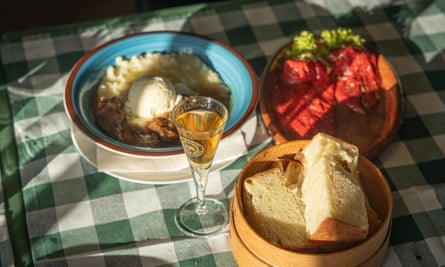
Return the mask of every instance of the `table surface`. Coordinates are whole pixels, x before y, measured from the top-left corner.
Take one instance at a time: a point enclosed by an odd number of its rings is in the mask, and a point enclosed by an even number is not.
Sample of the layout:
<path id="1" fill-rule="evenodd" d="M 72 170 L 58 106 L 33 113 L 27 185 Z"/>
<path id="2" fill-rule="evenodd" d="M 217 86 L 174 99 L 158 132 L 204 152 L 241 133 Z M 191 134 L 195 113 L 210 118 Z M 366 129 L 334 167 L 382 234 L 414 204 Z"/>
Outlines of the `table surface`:
<path id="1" fill-rule="evenodd" d="M 82 265 L 109 266 L 236 266 L 230 250 L 227 232 L 204 240 L 184 237 L 175 226 L 174 215 L 177 207 L 195 193 L 191 182 L 158 185 L 136 183 L 119 179 L 100 171 L 81 156 L 72 141 L 70 123 L 64 111 L 63 101 L 64 83 L 71 68 L 80 57 L 98 45 L 129 33 L 158 30 L 177 30 L 197 33 L 217 39 L 231 45 L 245 57 L 254 69 L 259 79 L 268 60 L 278 48 L 302 30 L 318 31 L 339 26 L 351 28 L 372 43 L 387 57 L 399 74 L 404 94 L 403 124 L 397 136 L 382 154 L 374 161 L 387 178 L 392 190 L 394 207 L 392 216 L 393 224 L 385 266 L 445 266 L 445 59 L 445 1 L 360 1 L 317 1 L 283 1 L 239 1 L 206 5 L 193 5 L 160 11 L 60 27 L 8 34 L 2 37 L 1 46 L 0 135 L 1 162 L 0 227 L 0 265 L 73 266 Z M 208 191 L 229 203 L 233 195 L 233 186 L 242 168 L 251 157 L 271 144 L 271 140 L 258 125 L 259 141 L 251 145 L 247 153 L 228 166 L 213 174 Z"/>

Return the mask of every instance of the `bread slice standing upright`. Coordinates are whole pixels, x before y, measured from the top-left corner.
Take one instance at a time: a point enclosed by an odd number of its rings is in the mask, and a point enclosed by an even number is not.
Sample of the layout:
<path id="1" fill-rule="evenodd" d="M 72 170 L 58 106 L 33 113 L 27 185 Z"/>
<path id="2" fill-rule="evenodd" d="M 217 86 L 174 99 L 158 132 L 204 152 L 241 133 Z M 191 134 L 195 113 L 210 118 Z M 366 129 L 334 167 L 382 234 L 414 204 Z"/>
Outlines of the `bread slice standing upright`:
<path id="1" fill-rule="evenodd" d="M 321 248 L 330 251 L 339 250 L 366 239 L 369 227 L 366 206 L 366 197 L 361 187 L 358 171 L 359 150 L 356 146 L 319 132 L 303 150 L 304 158 L 304 180 L 302 184 L 302 198 L 305 205 L 304 215 L 306 223 L 306 229 L 310 242 L 317 245 Z"/>

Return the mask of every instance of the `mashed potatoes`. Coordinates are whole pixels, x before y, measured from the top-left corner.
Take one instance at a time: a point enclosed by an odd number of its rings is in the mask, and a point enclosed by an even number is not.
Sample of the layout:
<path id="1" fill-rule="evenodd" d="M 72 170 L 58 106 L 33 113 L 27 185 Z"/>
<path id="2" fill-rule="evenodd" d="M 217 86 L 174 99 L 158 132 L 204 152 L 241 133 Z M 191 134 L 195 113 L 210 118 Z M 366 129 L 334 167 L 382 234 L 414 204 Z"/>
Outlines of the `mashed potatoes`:
<path id="1" fill-rule="evenodd" d="M 178 94 L 200 94 L 212 96 L 227 104 L 229 99 L 230 92 L 217 73 L 209 68 L 198 56 L 191 54 L 177 54 L 150 53 L 132 57 L 128 59 L 117 57 L 115 66 L 110 66 L 107 70 L 105 75 L 99 86 L 97 93 L 99 97 L 103 97 L 110 98 L 116 96 L 126 101 L 129 88 L 134 80 L 146 75 L 154 75 L 166 77 L 172 82 Z"/>
<path id="2" fill-rule="evenodd" d="M 169 100 L 165 96 L 180 97 L 186 97 L 190 95 L 203 95 L 212 97 L 222 101 L 230 110 L 230 90 L 223 82 L 218 74 L 205 64 L 198 56 L 190 54 L 162 53 L 150 53 L 128 58 L 116 57 L 116 64 L 108 68 L 97 89 L 95 107 L 95 114 L 98 125 L 111 137 L 127 144 L 148 147 L 162 147 L 180 145 L 176 130 L 169 117 L 171 110 L 173 105 L 167 104 L 177 102 L 173 99 Z M 143 81 L 147 77 L 160 77 L 173 86 L 172 90 L 160 90 L 148 89 L 149 83 L 137 87 L 142 90 L 132 92 L 135 87 L 133 83 Z M 144 99 L 137 100 L 134 96 L 144 96 Z M 158 117 L 152 116 L 152 114 L 163 114 Z M 159 91 L 163 91 L 164 96 L 159 95 Z M 145 112 L 144 108 L 150 109 L 150 111 Z M 157 103 L 165 103 L 161 105 Z"/>

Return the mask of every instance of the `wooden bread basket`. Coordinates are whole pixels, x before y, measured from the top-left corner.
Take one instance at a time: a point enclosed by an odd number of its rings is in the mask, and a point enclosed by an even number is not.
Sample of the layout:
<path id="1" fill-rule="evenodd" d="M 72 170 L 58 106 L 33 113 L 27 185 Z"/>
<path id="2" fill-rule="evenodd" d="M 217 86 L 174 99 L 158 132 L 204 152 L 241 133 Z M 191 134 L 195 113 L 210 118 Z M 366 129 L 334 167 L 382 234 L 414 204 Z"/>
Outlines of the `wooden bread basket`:
<path id="1" fill-rule="evenodd" d="M 361 156 L 359 162 L 359 169 L 362 185 L 371 206 L 377 213 L 382 223 L 376 232 L 361 243 L 351 248 L 336 252 L 324 253 L 304 253 L 287 250 L 270 243 L 259 235 L 250 225 L 245 215 L 242 199 L 242 190 L 244 179 L 269 168 L 278 158 L 295 153 L 304 148 L 309 141 L 299 140 L 285 143 L 271 147 L 261 152 L 248 162 L 235 185 L 234 196 L 230 206 L 230 243 L 233 255 L 238 265 L 243 266 L 379 266 L 383 264 L 386 256 L 391 228 L 392 194 L 386 179 L 375 165 L 365 157 Z"/>

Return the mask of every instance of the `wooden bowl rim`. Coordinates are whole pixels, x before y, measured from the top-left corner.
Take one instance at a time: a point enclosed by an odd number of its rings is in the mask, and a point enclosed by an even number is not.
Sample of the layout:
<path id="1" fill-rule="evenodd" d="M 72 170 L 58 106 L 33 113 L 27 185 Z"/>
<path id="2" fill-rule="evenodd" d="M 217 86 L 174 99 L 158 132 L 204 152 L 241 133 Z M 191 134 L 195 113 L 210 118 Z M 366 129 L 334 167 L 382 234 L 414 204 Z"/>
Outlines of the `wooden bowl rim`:
<path id="1" fill-rule="evenodd" d="M 240 267 L 245 266 L 271 266 L 272 264 L 266 262 L 262 259 L 255 255 L 246 245 L 243 241 L 238 233 L 234 220 L 233 209 L 233 201 L 230 206 L 230 224 L 229 241 L 232 251 L 235 260 Z M 385 260 L 389 243 L 391 232 L 391 226 L 392 224 L 390 220 L 390 226 L 383 242 L 378 248 L 371 256 L 358 264 L 363 267 L 368 266 L 380 266 Z M 298 261 L 302 264 L 298 264 L 295 266 L 306 266 L 313 263 L 309 262 L 304 262 Z M 327 263 L 332 265 L 334 264 L 331 260 Z M 318 265 L 321 262 L 317 262 Z M 313 265 L 316 264 L 314 261 Z"/>

